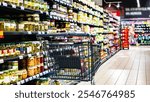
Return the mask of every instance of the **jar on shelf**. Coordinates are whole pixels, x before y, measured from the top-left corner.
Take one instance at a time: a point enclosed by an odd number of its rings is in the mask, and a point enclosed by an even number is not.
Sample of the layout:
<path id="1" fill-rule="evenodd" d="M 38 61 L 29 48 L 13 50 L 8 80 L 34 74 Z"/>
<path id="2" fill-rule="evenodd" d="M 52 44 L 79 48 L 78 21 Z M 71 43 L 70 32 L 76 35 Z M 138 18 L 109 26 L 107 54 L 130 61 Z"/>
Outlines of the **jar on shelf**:
<path id="1" fill-rule="evenodd" d="M 39 1 L 37 0 L 34 2 L 34 10 L 40 11 L 39 10 L 40 6 L 39 5 Z"/>
<path id="2" fill-rule="evenodd" d="M 0 72 L 0 85 L 3 85 L 4 77 L 4 73 L 2 72 Z"/>
<path id="3" fill-rule="evenodd" d="M 35 57 L 30 57 L 32 58 L 28 58 L 27 61 L 27 67 L 30 68 L 28 67 L 33 67 L 35 65 L 34 58 Z"/>
<path id="4" fill-rule="evenodd" d="M 21 6 L 20 7 L 22 6 L 23 8 L 24 4 L 24 0 L 18 0 L 18 2 L 17 6 Z"/>
<path id="5" fill-rule="evenodd" d="M 40 65 L 37 65 L 37 73 L 38 75 L 41 71 Z"/>
<path id="6" fill-rule="evenodd" d="M 10 80 L 11 82 L 10 78 L 10 74 L 9 70 L 5 70 L 4 73 L 4 82 L 3 80 L 4 85 L 10 85 Z"/>
<path id="7" fill-rule="evenodd" d="M 5 20 L 4 23 L 4 31 L 11 31 L 10 28 L 10 24 L 9 20 Z"/>
<path id="8" fill-rule="evenodd" d="M 23 80 L 27 78 L 27 70 L 25 69 L 23 70 L 22 71 L 22 78 Z"/>
<path id="9" fill-rule="evenodd" d="M 35 75 L 34 70 L 35 72 L 35 67 L 29 67 L 27 70 L 28 76 L 30 77 Z"/>
<path id="10" fill-rule="evenodd" d="M 4 31 L 4 19 L 0 18 L 0 30 L 3 31 Z"/>
<path id="11" fill-rule="evenodd" d="M 34 69 L 34 75 L 38 74 L 38 69 L 37 68 L 39 67 L 35 66 Z"/>

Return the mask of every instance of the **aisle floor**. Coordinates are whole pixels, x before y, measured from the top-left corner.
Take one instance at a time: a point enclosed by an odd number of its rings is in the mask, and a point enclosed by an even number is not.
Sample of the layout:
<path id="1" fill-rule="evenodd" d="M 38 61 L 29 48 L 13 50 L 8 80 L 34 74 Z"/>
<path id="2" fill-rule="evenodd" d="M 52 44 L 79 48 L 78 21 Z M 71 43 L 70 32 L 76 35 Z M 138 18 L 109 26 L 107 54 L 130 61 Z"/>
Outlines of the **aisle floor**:
<path id="1" fill-rule="evenodd" d="M 130 50 L 122 50 L 120 51 L 110 59 L 103 64 L 99 69 L 95 76 L 95 84 L 98 85 L 150 85 L 150 47 L 148 46 L 142 46 L 138 47 L 130 47 Z"/>

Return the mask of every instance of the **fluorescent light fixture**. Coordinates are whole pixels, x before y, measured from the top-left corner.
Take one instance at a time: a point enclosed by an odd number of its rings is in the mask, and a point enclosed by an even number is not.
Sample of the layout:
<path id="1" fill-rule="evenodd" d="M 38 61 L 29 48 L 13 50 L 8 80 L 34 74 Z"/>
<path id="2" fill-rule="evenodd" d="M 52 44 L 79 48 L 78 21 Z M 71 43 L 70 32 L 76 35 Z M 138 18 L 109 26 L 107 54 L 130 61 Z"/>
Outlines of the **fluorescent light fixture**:
<path id="1" fill-rule="evenodd" d="M 120 3 L 118 3 L 117 6 L 118 9 L 120 7 Z"/>
<path id="2" fill-rule="evenodd" d="M 137 7 L 140 7 L 140 1 L 139 0 L 135 0 L 137 1 Z"/>
<path id="3" fill-rule="evenodd" d="M 108 7 L 111 7 L 111 3 L 110 2 Z"/>

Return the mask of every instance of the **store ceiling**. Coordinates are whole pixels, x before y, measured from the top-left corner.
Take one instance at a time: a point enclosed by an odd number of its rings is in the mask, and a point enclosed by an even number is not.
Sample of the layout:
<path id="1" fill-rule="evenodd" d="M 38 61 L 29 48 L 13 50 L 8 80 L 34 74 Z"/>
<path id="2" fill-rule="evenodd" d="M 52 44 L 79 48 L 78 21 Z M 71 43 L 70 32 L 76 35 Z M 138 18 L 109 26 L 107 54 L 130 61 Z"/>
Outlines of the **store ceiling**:
<path id="1" fill-rule="evenodd" d="M 122 2 L 122 6 L 127 7 L 137 7 L 137 0 L 104 0 L 102 1 L 111 2 L 120 2 L 121 1 Z M 149 7 L 150 5 L 150 0 L 139 0 L 140 6 L 141 7 Z M 105 6 L 105 3 L 104 4 Z"/>

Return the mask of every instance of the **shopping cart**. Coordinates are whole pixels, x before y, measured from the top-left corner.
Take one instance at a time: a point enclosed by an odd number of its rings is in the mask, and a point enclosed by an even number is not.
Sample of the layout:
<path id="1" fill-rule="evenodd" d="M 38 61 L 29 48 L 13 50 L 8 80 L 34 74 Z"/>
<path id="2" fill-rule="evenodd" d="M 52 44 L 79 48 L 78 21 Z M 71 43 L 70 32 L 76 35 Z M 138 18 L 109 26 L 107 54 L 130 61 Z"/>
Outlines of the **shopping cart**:
<path id="1" fill-rule="evenodd" d="M 68 35 L 62 34 L 58 36 L 51 35 L 53 37 L 49 37 L 50 35 L 49 35 L 45 37 L 44 38 L 48 39 L 48 43 L 47 41 L 44 45 L 46 51 L 48 51 L 47 55 L 48 59 L 46 62 L 48 62 L 44 65 L 48 65 L 48 66 L 53 74 L 50 74 L 48 75 L 51 79 L 56 80 L 73 80 L 78 83 L 82 81 L 87 81 L 87 82 L 91 81 L 91 84 L 95 84 L 94 81 L 94 76 L 96 72 L 101 64 L 101 53 L 100 55 L 101 48 L 100 44 L 95 45 L 92 41 L 91 36 L 82 34 L 74 34 Z M 66 41 L 65 38 L 66 37 L 70 37 L 72 36 L 78 36 L 86 38 L 85 40 L 82 40 L 76 37 L 70 40 L 70 39 Z M 60 40 L 61 39 L 63 40 Z"/>
<path id="2" fill-rule="evenodd" d="M 93 63 L 91 49 L 91 43 L 88 41 L 84 42 L 72 43 L 49 43 L 49 55 L 52 60 L 51 61 L 53 64 L 53 74 L 50 75 L 50 78 L 55 80 L 75 80 L 80 82 L 81 81 L 92 81 Z"/>

